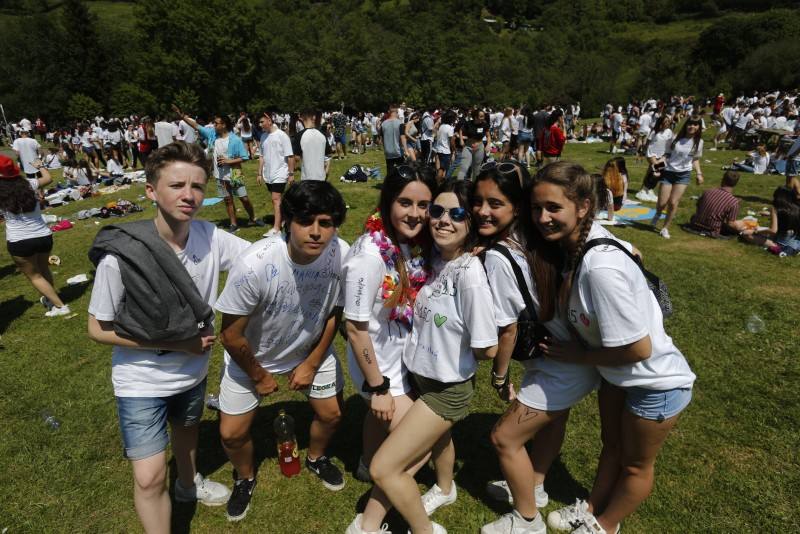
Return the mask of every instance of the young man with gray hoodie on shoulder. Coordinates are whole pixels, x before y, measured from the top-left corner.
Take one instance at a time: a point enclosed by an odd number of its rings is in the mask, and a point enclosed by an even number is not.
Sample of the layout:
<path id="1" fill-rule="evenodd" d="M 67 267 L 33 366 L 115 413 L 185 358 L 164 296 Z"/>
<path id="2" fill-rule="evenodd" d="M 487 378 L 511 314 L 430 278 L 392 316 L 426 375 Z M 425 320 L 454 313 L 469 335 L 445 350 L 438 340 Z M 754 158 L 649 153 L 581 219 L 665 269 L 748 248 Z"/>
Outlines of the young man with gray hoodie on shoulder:
<path id="1" fill-rule="evenodd" d="M 146 166 L 146 196 L 157 205 L 155 219 L 108 225 L 100 230 L 88 255 L 97 267 L 89 308 L 88 335 L 96 342 L 113 346 L 111 373 L 125 457 L 131 461 L 134 481 L 134 505 L 146 533 L 170 533 L 171 502 L 167 490 L 167 420 L 170 424 L 172 448 L 179 474 L 175 486 L 176 502 L 199 502 L 213 507 L 227 503 L 230 492 L 225 485 L 206 479 L 196 471 L 195 460 L 198 438 L 198 424 L 202 416 L 211 347 L 215 341 L 212 306 L 217 298 L 220 272 L 229 270 L 235 258 L 251 243 L 218 229 L 210 222 L 193 220 L 203 201 L 211 164 L 201 147 L 178 141 L 159 148 L 149 156 Z"/>

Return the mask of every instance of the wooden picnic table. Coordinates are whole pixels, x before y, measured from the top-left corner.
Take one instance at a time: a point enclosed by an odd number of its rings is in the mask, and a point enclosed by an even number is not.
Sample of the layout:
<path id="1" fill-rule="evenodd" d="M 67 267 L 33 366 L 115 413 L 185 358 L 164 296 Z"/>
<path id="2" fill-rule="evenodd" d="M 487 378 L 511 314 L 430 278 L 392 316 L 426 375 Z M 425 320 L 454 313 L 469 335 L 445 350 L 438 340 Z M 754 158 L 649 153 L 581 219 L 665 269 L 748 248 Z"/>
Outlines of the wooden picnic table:
<path id="1" fill-rule="evenodd" d="M 782 137 L 787 135 L 791 135 L 792 131 L 773 128 L 757 128 L 756 132 L 758 139 L 758 144 L 764 144 L 769 149 L 773 149 L 777 147 Z"/>

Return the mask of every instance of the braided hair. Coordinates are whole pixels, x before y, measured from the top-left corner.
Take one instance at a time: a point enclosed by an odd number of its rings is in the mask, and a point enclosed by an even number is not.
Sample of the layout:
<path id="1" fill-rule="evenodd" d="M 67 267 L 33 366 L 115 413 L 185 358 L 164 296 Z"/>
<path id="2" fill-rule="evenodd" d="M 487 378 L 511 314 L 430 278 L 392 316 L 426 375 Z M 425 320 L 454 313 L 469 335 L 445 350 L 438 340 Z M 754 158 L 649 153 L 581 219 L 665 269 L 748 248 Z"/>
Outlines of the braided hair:
<path id="1" fill-rule="evenodd" d="M 545 321 L 552 319 L 558 307 L 564 310 L 572 287 L 574 271 L 582 255 L 583 249 L 592 227 L 597 203 L 595 179 L 579 164 L 563 161 L 559 161 L 546 166 L 538 172 L 534 178 L 530 194 L 539 183 L 550 183 L 562 188 L 566 197 L 577 205 L 588 202 L 588 211 L 578 222 L 578 238 L 576 246 L 564 254 L 565 250 L 561 243 L 546 241 L 533 223 L 527 229 L 527 246 L 540 305 L 540 320 Z"/>

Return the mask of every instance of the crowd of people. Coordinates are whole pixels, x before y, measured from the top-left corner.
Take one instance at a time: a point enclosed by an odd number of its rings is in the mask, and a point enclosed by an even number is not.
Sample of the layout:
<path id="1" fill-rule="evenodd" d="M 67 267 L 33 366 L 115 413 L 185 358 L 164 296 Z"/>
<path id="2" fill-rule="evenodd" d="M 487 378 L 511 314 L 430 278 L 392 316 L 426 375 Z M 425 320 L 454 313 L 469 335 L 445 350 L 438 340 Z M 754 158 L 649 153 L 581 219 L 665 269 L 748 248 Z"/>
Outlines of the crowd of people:
<path id="1" fill-rule="evenodd" d="M 343 419 L 343 370 L 332 343 L 340 330 L 347 338 L 347 371 L 368 408 L 363 424 L 362 454 L 355 477 L 375 483 L 365 506 L 347 527 L 346 534 L 381 532 L 387 511 L 397 509 L 415 534 L 447 531 L 429 518 L 441 507 L 456 502 L 454 424 L 468 416 L 481 360 L 491 366 L 490 384 L 509 405 L 490 434 L 505 479 L 487 482 L 489 495 L 512 503 L 513 511 L 482 527 L 482 534 L 545 533 L 547 527 L 582 534 L 614 533 L 651 493 L 658 452 L 691 399 L 695 375 L 665 330 L 662 309 L 637 260 L 638 251 L 594 220 L 599 209 L 620 209 L 630 183 L 624 157 L 611 158 L 599 176 L 559 158 L 565 142 L 587 137 L 577 122 L 581 112 L 578 104 L 564 108 L 420 111 L 392 105 L 383 115 L 304 112 L 294 117 L 264 112 L 255 121 L 218 114 L 205 123 L 174 106 L 171 120 L 96 121 L 102 146 L 94 145 L 95 126 L 83 126 L 76 146 L 71 131 L 57 143 L 72 168 L 109 171 L 110 161 L 124 167 L 144 162 L 146 196 L 157 206 L 154 219 L 102 227 L 88 254 L 97 268 L 89 307 L 88 336 L 112 349 L 112 380 L 125 456 L 133 469 L 135 509 L 146 532 L 169 532 L 171 503 L 167 487 L 167 446 L 176 459 L 175 501 L 225 505 L 228 520 L 243 521 L 256 494 L 257 469 L 251 430 L 259 403 L 279 388 L 276 375 L 284 376 L 289 389 L 305 393 L 313 413 L 305 465 L 332 492 L 345 487 L 345 475 L 326 454 Z M 49 317 L 71 313 L 54 289 L 48 263 L 52 240 L 35 193 L 52 179 L 30 132 L 19 132 L 21 166 L 0 155 L 0 208 L 5 218 L 9 253 L 41 295 Z M 651 126 L 635 149 L 651 161 L 645 183 L 659 182 L 654 226 L 667 211 L 661 234 L 664 238 L 693 171 L 701 184 L 704 118 L 688 98 L 673 109 L 662 103 L 632 104 L 626 113 Z M 783 152 L 787 183 L 775 192 L 769 231 L 756 232 L 738 218 L 737 171 L 726 171 L 719 188 L 705 191 L 690 224 L 714 234 L 732 232 L 785 256 L 800 253 L 800 183 L 797 176 L 800 139 Z M 561 449 L 571 407 L 597 389 L 602 448 L 590 497 L 543 516 L 548 470 Z M 326 179 L 329 159 L 382 146 L 388 169 L 376 207 L 352 245 L 337 234 L 348 210 L 340 193 Z M 235 469 L 232 489 L 202 476 L 195 465 L 211 349 L 218 340 L 225 349 L 219 397 L 221 445 Z M 258 181 L 269 189 L 275 215 L 273 227 L 255 244 L 236 237 L 235 197 L 247 212 L 249 224 L 266 225 L 255 214 L 241 175 L 243 161 L 259 157 Z M 227 232 L 195 218 L 213 177 L 231 220 Z M 613 152 L 626 122 L 613 107 L 597 133 L 611 138 Z M 768 96 L 769 114 L 796 120 L 793 95 Z M 422 496 L 413 475 L 431 459 L 437 482 Z M 521 360 L 525 371 L 519 385 L 511 383 L 510 360 Z M 223 316 L 215 328 L 215 310 Z"/>

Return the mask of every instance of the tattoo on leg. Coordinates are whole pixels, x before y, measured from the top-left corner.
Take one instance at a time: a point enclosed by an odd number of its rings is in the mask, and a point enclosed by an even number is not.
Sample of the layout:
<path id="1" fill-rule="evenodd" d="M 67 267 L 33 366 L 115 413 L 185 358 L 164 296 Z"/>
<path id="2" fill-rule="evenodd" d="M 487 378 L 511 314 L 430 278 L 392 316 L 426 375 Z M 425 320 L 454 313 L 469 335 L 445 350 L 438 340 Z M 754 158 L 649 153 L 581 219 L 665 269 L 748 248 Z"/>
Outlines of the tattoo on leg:
<path id="1" fill-rule="evenodd" d="M 372 361 L 369 355 L 369 350 L 365 348 L 364 348 L 362 352 L 362 356 L 366 362 L 366 363 L 371 364 Z"/>
<path id="2" fill-rule="evenodd" d="M 519 405 L 518 401 L 514 400 L 512 404 L 509 407 L 501 416 L 495 424 L 494 429 L 500 428 L 507 418 L 511 416 L 512 413 L 516 411 L 518 405 Z"/>
<path id="3" fill-rule="evenodd" d="M 519 415 L 518 420 L 518 425 L 528 421 L 533 419 L 539 415 L 537 411 L 529 407 L 525 407 L 525 411 Z"/>

